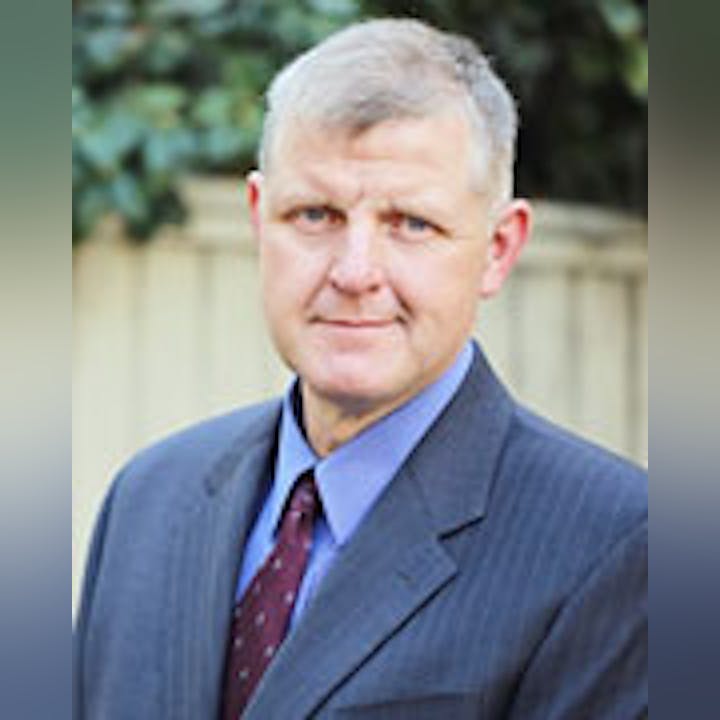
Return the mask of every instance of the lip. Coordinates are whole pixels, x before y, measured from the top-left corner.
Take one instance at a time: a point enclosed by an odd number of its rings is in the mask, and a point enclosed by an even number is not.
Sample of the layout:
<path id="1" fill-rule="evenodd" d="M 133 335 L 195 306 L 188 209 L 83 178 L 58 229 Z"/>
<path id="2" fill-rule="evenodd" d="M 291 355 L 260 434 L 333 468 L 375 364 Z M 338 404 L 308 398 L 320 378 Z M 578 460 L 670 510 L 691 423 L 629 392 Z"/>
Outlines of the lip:
<path id="1" fill-rule="evenodd" d="M 355 329 L 359 330 L 366 329 L 375 329 L 387 327 L 395 324 L 395 319 L 375 319 L 371 318 L 367 319 L 361 318 L 320 318 L 314 321 L 319 324 L 342 329 Z"/>

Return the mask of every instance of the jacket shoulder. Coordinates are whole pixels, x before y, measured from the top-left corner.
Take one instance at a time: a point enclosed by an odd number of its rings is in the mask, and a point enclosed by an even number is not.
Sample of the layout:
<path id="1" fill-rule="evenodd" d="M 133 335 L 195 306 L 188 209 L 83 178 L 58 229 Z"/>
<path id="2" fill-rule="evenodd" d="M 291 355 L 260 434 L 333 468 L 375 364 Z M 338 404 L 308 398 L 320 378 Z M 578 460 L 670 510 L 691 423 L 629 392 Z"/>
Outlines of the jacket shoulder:
<path id="1" fill-rule="evenodd" d="M 631 461 L 557 426 L 522 407 L 516 407 L 502 461 L 502 473 L 506 479 L 514 478 L 516 482 L 512 482 L 526 498 L 546 509 L 548 524 L 552 517 L 566 530 L 571 526 L 576 528 L 578 537 L 584 538 L 592 545 L 607 547 L 646 523 L 648 510 L 648 472 Z"/>
<path id="2" fill-rule="evenodd" d="M 180 490 L 187 483 L 197 484 L 198 479 L 206 476 L 229 455 L 237 455 L 259 442 L 269 442 L 276 431 L 281 409 L 281 400 L 273 400 L 239 409 L 202 421 L 172 434 L 141 450 L 128 461 L 118 474 L 116 483 L 122 486 L 124 492 L 132 491 L 136 485 L 145 485 L 150 477 L 154 484 L 162 484 L 164 478 Z"/>

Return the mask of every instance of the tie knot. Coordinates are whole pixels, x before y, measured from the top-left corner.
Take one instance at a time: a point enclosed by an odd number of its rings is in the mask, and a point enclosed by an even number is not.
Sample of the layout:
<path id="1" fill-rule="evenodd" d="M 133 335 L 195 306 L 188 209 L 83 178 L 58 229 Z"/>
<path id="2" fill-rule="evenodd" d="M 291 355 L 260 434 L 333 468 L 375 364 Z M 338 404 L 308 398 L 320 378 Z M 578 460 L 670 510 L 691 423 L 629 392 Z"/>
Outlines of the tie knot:
<path id="1" fill-rule="evenodd" d="M 291 512 L 298 512 L 313 519 L 317 513 L 320 505 L 319 497 L 312 470 L 310 470 L 300 476 L 295 485 L 290 498 L 288 510 Z"/>

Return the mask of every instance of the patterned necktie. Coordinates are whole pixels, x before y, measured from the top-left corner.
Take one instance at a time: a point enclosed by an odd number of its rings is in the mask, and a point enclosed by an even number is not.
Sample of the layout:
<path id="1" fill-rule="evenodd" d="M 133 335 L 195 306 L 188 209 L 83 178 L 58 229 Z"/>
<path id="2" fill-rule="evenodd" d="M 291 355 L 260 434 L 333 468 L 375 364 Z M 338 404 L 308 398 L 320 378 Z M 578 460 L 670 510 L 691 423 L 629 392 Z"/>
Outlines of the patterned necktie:
<path id="1" fill-rule="evenodd" d="M 312 472 L 308 471 L 298 479 L 286 506 L 276 544 L 235 606 L 227 657 L 222 720 L 238 720 L 250 697 L 285 636 L 297 595 L 305 570 L 312 542 L 314 522 L 320 508 L 320 503 Z"/>

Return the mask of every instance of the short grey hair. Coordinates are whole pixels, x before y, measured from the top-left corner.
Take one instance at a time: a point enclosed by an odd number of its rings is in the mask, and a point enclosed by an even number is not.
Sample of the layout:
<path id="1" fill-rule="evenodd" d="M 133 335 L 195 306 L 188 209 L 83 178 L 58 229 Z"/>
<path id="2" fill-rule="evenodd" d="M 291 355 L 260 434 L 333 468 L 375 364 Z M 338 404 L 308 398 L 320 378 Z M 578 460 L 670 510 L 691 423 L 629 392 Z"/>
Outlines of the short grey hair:
<path id="1" fill-rule="evenodd" d="M 465 105 L 474 134 L 478 157 L 489 157 L 490 169 L 497 183 L 493 194 L 505 200 L 512 194 L 512 179 L 518 118 L 515 103 L 505 84 L 492 69 L 488 60 L 471 39 L 440 31 L 420 21 L 411 19 L 377 19 L 350 25 L 299 56 L 280 71 L 267 91 L 267 108 L 259 150 L 259 168 L 265 172 L 270 167 L 274 141 L 279 129 L 292 120 L 312 123 L 358 133 L 388 119 L 425 117 L 446 109 L 450 103 L 459 101 Z"/>

